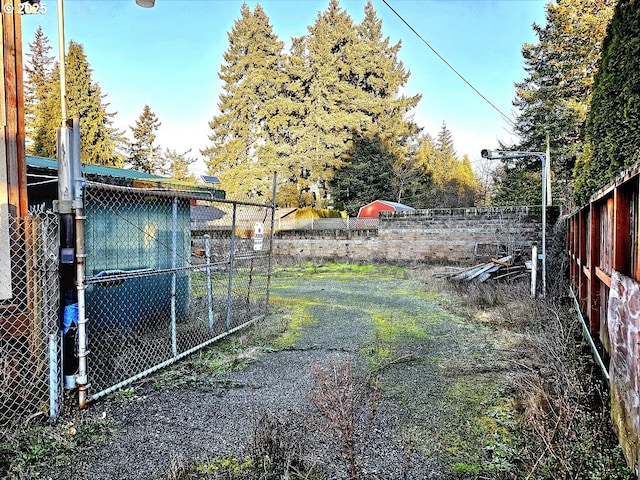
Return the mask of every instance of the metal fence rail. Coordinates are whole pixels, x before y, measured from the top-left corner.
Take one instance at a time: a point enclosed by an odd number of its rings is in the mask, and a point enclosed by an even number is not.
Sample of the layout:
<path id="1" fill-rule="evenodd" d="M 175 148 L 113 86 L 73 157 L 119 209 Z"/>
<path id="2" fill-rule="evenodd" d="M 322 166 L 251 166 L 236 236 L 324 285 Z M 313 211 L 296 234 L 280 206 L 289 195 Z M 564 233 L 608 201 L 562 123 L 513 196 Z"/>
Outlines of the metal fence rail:
<path id="1" fill-rule="evenodd" d="M 34 415 L 47 414 L 53 417 L 57 416 L 62 390 L 60 383 L 60 351 L 58 309 L 59 302 L 58 283 L 58 216 L 47 213 L 33 213 L 24 218 L 14 218 L 4 211 L 0 223 L 0 232 L 4 255 L 0 260 L 0 283 L 2 287 L 0 305 L 0 426 L 7 426 Z"/>
<path id="2" fill-rule="evenodd" d="M 184 356 L 252 322 L 267 312 L 272 206 L 203 198 L 202 194 L 127 188 L 90 183 L 85 190 L 86 309 L 88 345 L 87 373 L 90 385 L 89 399 L 96 399 Z"/>

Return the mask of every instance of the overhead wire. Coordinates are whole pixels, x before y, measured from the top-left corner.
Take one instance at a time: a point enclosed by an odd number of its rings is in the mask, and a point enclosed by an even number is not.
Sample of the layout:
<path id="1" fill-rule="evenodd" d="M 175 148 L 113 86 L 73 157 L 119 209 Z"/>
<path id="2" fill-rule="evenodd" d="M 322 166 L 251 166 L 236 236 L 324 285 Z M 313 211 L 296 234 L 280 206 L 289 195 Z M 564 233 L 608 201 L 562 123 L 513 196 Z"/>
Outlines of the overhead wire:
<path id="1" fill-rule="evenodd" d="M 386 1 L 388 0 L 382 0 L 385 5 L 421 40 L 435 55 L 465 83 L 488 104 L 497 112 L 498 112 L 505 121 L 512 127 L 516 126 L 513 120 L 503 112 L 473 85 L 460 73 L 428 42 Z"/>

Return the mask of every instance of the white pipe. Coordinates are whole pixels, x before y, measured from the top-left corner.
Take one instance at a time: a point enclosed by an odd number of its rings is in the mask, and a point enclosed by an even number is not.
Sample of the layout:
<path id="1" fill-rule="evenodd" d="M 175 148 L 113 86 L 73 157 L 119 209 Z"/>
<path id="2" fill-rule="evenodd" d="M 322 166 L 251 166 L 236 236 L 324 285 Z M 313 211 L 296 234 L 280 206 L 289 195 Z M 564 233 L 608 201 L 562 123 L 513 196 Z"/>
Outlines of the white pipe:
<path id="1" fill-rule="evenodd" d="M 538 253 L 537 244 L 534 243 L 532 246 L 531 263 L 531 297 L 535 297 L 536 293 L 537 281 L 537 271 Z"/>
<path id="2" fill-rule="evenodd" d="M 58 367 L 58 336 L 55 332 L 48 335 L 49 373 L 49 415 L 51 419 L 56 419 L 59 414 L 59 407 L 58 402 L 60 383 L 60 377 Z"/>
<path id="3" fill-rule="evenodd" d="M 76 285 L 78 305 L 78 338 L 77 342 L 78 352 L 78 371 L 75 382 L 78 386 L 78 403 L 80 408 L 85 408 L 87 400 L 87 386 L 88 382 L 87 369 L 86 294 L 86 285 L 85 280 L 86 276 L 84 230 L 84 222 L 85 218 L 83 207 L 83 181 L 80 168 L 80 127 L 79 118 L 75 117 L 72 125 L 70 165 L 72 172 L 78 172 L 81 176 L 74 178 L 75 184 L 73 188 L 74 193 L 75 223 L 76 263 Z"/>
<path id="4" fill-rule="evenodd" d="M 76 202 L 75 216 L 76 224 L 76 266 L 77 286 L 78 308 L 78 328 L 77 332 L 78 336 L 77 344 L 78 350 L 78 372 L 76 376 L 76 383 L 78 386 L 78 404 L 80 408 L 85 408 L 87 400 L 87 386 L 88 382 L 87 369 L 87 358 L 86 307 L 85 292 L 86 288 L 85 281 L 85 257 L 86 259 L 84 240 L 84 222 L 83 207 Z"/>
<path id="5" fill-rule="evenodd" d="M 546 191 L 547 163 L 544 155 L 539 156 L 542 162 L 542 233 L 542 287 L 541 296 L 546 297 L 546 263 L 547 259 L 546 254 L 546 203 L 547 205 Z"/>

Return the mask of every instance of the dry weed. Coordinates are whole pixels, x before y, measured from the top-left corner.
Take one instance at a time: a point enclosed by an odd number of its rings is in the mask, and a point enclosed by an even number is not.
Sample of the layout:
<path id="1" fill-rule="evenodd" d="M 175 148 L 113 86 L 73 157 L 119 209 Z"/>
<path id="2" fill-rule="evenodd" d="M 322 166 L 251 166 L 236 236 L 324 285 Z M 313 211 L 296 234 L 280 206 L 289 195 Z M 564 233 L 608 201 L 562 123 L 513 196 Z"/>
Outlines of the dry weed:
<path id="1" fill-rule="evenodd" d="M 311 402 L 316 408 L 319 415 L 311 418 L 311 423 L 317 430 L 335 443 L 341 451 L 348 467 L 349 479 L 354 480 L 359 479 L 359 469 L 357 463 L 358 454 L 366 442 L 366 438 L 370 431 L 371 423 L 375 415 L 379 399 L 379 392 L 376 388 L 370 396 L 367 384 L 367 379 L 359 379 L 354 376 L 350 359 L 334 358 L 325 363 L 312 365 L 312 373 L 316 383 L 310 394 Z"/>

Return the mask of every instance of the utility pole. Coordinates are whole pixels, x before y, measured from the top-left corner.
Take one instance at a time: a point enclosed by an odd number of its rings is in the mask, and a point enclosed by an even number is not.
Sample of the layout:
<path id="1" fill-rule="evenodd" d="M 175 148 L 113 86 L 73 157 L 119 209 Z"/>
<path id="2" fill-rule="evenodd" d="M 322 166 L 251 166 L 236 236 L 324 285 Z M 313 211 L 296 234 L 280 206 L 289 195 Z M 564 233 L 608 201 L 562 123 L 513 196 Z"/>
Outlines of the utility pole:
<path id="1" fill-rule="evenodd" d="M 15 220 L 24 217 L 28 212 L 25 148 L 24 102 L 23 95 L 21 24 L 18 0 L 7 0 L 0 16 L 0 25 L 2 33 L 2 47 L 0 51 L 0 68 L 3 74 L 3 82 L 0 88 L 0 277 L 2 281 L 0 288 L 0 300 L 8 300 L 12 298 L 18 270 L 17 265 L 12 266 L 12 238 L 11 227 L 16 225 Z"/>
<path id="2" fill-rule="evenodd" d="M 26 187 L 25 139 L 22 53 L 21 26 L 19 11 L 19 0 L 13 0 L 15 8 L 11 9 L 4 9 L 0 19 L 2 30 L 2 48 L 1 57 L 3 73 L 3 85 L 1 90 L 0 109 L 1 134 L 2 140 L 0 144 L 0 181 L 8 186 L 5 191 L 0 190 L 0 205 L 8 205 L 9 212 L 12 216 L 21 217 L 27 214 L 28 207 Z"/>

